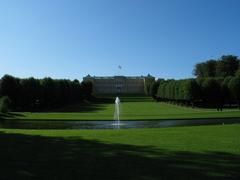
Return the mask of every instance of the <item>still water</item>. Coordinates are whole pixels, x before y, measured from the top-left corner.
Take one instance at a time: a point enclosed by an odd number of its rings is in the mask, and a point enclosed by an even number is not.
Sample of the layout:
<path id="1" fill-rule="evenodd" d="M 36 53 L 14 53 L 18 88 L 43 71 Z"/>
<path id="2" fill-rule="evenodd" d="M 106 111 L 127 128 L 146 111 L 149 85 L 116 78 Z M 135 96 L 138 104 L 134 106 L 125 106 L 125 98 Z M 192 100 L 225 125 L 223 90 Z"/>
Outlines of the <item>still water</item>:
<path id="1" fill-rule="evenodd" d="M 231 124 L 240 123 L 240 118 L 238 119 L 209 119 L 187 120 L 153 120 L 145 121 L 147 120 L 141 121 L 121 121 L 121 124 L 116 126 L 116 125 L 115 121 L 71 121 L 45 120 L 47 121 L 41 120 L 0 120 L 0 128 L 17 129 L 113 129 L 118 128 L 116 129 L 122 128 L 120 129 L 135 128 L 161 128 L 166 127 L 189 126 L 208 125 L 227 124 Z"/>

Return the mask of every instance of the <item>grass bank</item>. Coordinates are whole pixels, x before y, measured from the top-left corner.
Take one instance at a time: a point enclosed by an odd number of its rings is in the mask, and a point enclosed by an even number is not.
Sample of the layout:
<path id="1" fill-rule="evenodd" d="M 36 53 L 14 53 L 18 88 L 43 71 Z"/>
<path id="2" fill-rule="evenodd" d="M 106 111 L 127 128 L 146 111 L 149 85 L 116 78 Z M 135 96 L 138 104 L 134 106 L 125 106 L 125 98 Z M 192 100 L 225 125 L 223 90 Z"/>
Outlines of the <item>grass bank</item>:
<path id="1" fill-rule="evenodd" d="M 213 118 L 233 118 L 240 117 L 240 111 L 236 109 L 225 109 L 221 112 L 216 111 L 216 109 L 191 108 L 183 107 L 164 103 L 154 102 L 150 97 L 138 96 L 124 96 L 120 97 L 122 102 L 121 105 L 121 120 L 150 120 L 173 119 L 190 119 Z M 12 113 L 0 115 L 3 118 L 18 119 L 51 120 L 113 120 L 114 106 L 114 98 L 108 97 L 101 101 L 93 103 L 89 103 L 73 105 L 58 109 L 53 110 L 50 112 L 31 113 L 31 112 Z"/>
<path id="2" fill-rule="evenodd" d="M 104 130 L 28 130 L 0 129 L 0 154 L 2 166 L 0 176 L 3 179 L 27 179 L 31 178 L 36 179 L 99 179 L 165 179 L 238 179 L 240 176 L 239 167 L 240 169 L 240 125 L 221 125 L 217 126 L 205 126 L 151 129 Z"/>

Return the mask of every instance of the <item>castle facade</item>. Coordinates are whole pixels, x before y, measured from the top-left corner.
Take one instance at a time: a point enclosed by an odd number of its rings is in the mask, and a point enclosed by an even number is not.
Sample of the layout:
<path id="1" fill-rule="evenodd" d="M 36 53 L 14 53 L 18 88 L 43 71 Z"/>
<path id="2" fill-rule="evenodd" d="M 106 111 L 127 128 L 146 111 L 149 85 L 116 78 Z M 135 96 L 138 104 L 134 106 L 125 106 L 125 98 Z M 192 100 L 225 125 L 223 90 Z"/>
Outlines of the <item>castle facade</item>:
<path id="1" fill-rule="evenodd" d="M 93 85 L 93 92 L 96 94 L 144 94 L 144 90 L 145 82 L 146 78 L 149 78 L 149 76 L 106 76 L 102 77 L 98 76 L 91 76 L 89 75 L 85 77 L 84 76 L 83 81 L 91 81 Z"/>

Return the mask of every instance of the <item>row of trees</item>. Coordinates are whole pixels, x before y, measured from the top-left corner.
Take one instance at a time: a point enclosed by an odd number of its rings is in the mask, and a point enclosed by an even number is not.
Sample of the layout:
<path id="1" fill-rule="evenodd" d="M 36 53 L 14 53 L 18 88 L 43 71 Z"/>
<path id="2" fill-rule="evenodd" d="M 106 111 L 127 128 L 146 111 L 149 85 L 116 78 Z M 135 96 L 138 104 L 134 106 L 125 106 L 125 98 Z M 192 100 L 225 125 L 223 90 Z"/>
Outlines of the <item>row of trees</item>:
<path id="1" fill-rule="evenodd" d="M 225 78 L 199 78 L 195 79 L 173 80 L 166 80 L 160 79 L 153 84 L 151 90 L 152 88 L 152 96 L 157 99 L 163 101 L 167 101 L 194 106 L 196 105 L 200 106 L 212 106 L 216 107 L 221 108 L 226 104 L 236 104 L 236 103 L 240 106 L 240 77 L 227 77 Z"/>
<path id="2" fill-rule="evenodd" d="M 144 90 L 146 95 L 151 95 L 152 94 L 151 89 L 152 89 L 152 85 L 153 85 L 155 81 L 155 77 L 154 77 L 149 74 L 147 75 L 149 76 L 145 77 L 144 82 Z"/>
<path id="3" fill-rule="evenodd" d="M 22 79 L 14 77 L 9 75 L 4 75 L 0 81 L 0 97 L 6 96 L 9 97 L 11 104 L 11 108 L 17 110 L 37 110 L 41 109 L 46 110 L 53 108 L 62 106 L 68 104 L 78 102 L 91 97 L 92 89 L 92 83 L 83 81 L 81 84 L 78 80 L 70 81 L 72 80 L 60 79 L 55 80 L 49 77 L 42 79 L 38 79 L 32 78 Z"/>
<path id="4" fill-rule="evenodd" d="M 212 59 L 205 62 L 199 63 L 195 65 L 194 74 L 195 76 L 200 77 L 221 77 L 236 76 L 240 76 L 240 61 L 237 56 L 231 55 L 226 55 L 228 56 L 223 56 L 218 60 L 216 60 Z"/>

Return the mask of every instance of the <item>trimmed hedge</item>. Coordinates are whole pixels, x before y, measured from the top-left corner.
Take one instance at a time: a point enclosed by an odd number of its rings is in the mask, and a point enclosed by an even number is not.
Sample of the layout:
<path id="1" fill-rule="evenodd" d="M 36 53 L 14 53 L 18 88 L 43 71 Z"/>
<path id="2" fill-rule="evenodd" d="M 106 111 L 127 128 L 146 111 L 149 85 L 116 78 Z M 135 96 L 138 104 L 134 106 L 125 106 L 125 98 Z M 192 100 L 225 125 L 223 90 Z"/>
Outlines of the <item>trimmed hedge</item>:
<path id="1" fill-rule="evenodd" d="M 92 82 L 84 82 L 80 83 L 77 79 L 73 81 L 65 79 L 53 79 L 48 77 L 43 79 L 38 79 L 32 78 L 22 79 L 14 77 L 9 75 L 4 75 L 0 81 L 0 96 L 8 96 L 11 101 L 11 108 L 15 110 L 27 110 L 29 111 L 42 109 L 47 110 L 53 108 L 58 107 L 77 102 L 90 98 L 92 91 Z"/>
<path id="2" fill-rule="evenodd" d="M 227 77 L 225 78 L 199 78 L 195 79 L 173 80 L 162 80 L 158 82 L 159 86 L 158 85 L 158 90 L 156 94 L 156 98 L 161 101 L 166 101 L 175 103 L 179 104 L 192 105 L 192 106 L 197 105 L 212 106 L 217 107 L 221 107 L 226 104 L 236 104 L 237 102 L 240 107 L 240 77 Z"/>

